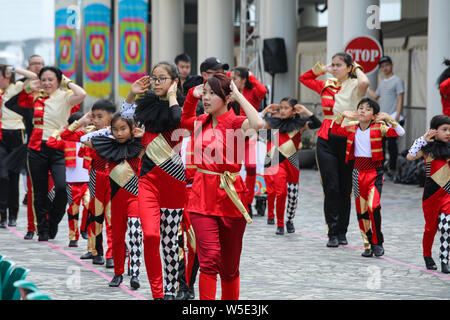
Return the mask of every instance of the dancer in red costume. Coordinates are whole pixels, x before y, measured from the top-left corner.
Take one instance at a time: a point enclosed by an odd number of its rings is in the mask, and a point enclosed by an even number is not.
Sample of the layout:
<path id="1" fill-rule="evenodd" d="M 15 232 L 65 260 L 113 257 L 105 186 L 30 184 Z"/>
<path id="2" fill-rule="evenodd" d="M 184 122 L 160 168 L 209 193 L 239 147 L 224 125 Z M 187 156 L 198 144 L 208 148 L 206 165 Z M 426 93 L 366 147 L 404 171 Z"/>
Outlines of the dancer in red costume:
<path id="1" fill-rule="evenodd" d="M 184 130 L 180 126 L 182 100 L 176 98 L 182 96 L 177 93 L 178 73 L 175 65 L 165 62 L 160 62 L 153 67 L 150 77 L 143 77 L 134 83 L 122 107 L 122 116 L 129 117 L 135 115 L 137 121 L 145 125 L 145 133 L 142 140 L 145 150 L 142 160 L 142 165 L 139 176 L 139 192 L 138 201 L 144 239 L 144 258 L 152 293 L 154 299 L 175 299 L 176 295 L 179 263 L 178 254 L 178 240 L 177 236 L 185 203 L 185 192 L 186 186 L 184 169 L 180 154 L 180 148 Z M 162 243 L 164 264 L 165 284 L 163 289 L 163 273 L 160 254 L 160 247 Z M 137 94 L 141 94 L 138 100 L 134 103 Z M 147 90 L 151 84 L 151 90 Z"/>
<path id="2" fill-rule="evenodd" d="M 382 137 L 396 137 L 403 136 L 405 132 L 403 128 L 387 113 L 379 113 L 380 108 L 377 102 L 369 98 L 364 98 L 358 103 L 357 112 L 345 111 L 342 114 L 338 113 L 336 119 L 331 128 L 331 133 L 337 135 L 347 137 L 346 161 L 355 159 L 353 174 L 353 190 L 355 197 L 355 203 L 360 231 L 364 242 L 364 248 L 363 257 L 381 256 L 384 254 L 383 243 L 384 239 L 381 230 L 381 207 L 380 202 L 383 180 L 383 169 L 382 165 L 383 161 Z M 350 123 L 346 126 L 341 126 L 344 117 L 352 119 L 359 119 L 357 123 Z M 385 125 L 382 121 L 388 122 L 390 126 Z"/>
<path id="3" fill-rule="evenodd" d="M 322 123 L 307 108 L 297 103 L 297 100 L 291 97 L 286 97 L 281 100 L 280 105 L 272 104 L 262 111 L 263 115 L 271 114 L 279 109 L 281 113 L 276 117 L 265 117 L 266 124 L 265 129 L 272 129 L 278 134 L 267 137 L 267 155 L 265 163 L 265 169 L 264 178 L 266 183 L 268 215 L 268 224 L 274 224 L 274 209 L 276 200 L 277 227 L 276 234 L 280 235 L 284 235 L 284 220 L 286 199 L 288 196 L 288 205 L 286 209 L 287 218 L 286 227 L 288 233 L 296 232 L 293 222 L 297 205 L 298 193 L 299 171 L 299 158 L 298 151 L 301 145 L 301 135 L 304 130 L 319 128 Z M 299 117 L 303 113 L 308 117 Z"/>
<path id="4" fill-rule="evenodd" d="M 424 157 L 426 165 L 426 178 L 423 195 L 422 204 L 425 221 L 425 228 L 423 236 L 423 255 L 427 269 L 436 270 L 437 266 L 432 258 L 431 252 L 436 232 L 439 230 L 441 234 L 440 241 L 440 253 L 441 271 L 444 273 L 450 273 L 449 259 L 450 243 L 450 143 L 450 118 L 445 115 L 437 115 L 431 119 L 430 128 L 423 136 L 415 140 L 408 153 L 407 158 L 410 161 Z"/>
<path id="5" fill-rule="evenodd" d="M 442 106 L 444 115 L 450 116 L 450 59 L 446 59 L 443 64 L 447 66 L 447 67 L 442 73 L 439 77 L 437 82 L 438 84 L 441 97 Z"/>
<path id="6" fill-rule="evenodd" d="M 241 151 L 244 144 L 244 134 L 253 134 L 265 124 L 251 104 L 247 101 L 228 77 L 221 75 L 215 75 L 206 80 L 205 84 L 191 89 L 188 93 L 183 110 L 183 126 L 193 133 L 194 145 L 194 162 L 197 167 L 191 192 L 186 209 L 189 211 L 197 242 L 197 250 L 200 266 L 199 288 L 201 301 L 215 299 L 216 294 L 217 274 L 221 276 L 222 300 L 235 300 L 239 298 L 239 267 L 243 236 L 247 222 L 251 221 L 245 206 L 246 187 L 239 174 L 243 157 L 237 150 Z M 237 116 L 232 109 L 228 109 L 228 105 L 231 99 L 236 100 L 245 111 L 247 118 L 243 116 Z M 198 116 L 195 122 L 190 121 L 195 113 L 195 107 L 201 97 L 207 114 Z"/>
<path id="7" fill-rule="evenodd" d="M 94 135 L 86 144 L 95 149 L 98 155 L 108 160 L 109 175 L 111 190 L 111 215 L 112 237 L 112 247 L 114 263 L 114 276 L 109 285 L 111 287 L 117 287 L 122 283 L 123 279 L 125 256 L 125 235 L 128 227 L 130 243 L 130 286 L 135 289 L 140 288 L 139 277 L 139 270 L 142 248 L 142 231 L 139 217 L 138 202 L 138 177 L 140 166 L 140 160 L 143 153 L 143 147 L 140 142 L 140 139 L 134 136 L 138 130 L 134 125 L 134 121 L 129 118 L 124 118 L 118 113 L 112 118 L 110 130 L 104 131 L 105 135 L 96 135 L 98 131 L 90 135 Z"/>

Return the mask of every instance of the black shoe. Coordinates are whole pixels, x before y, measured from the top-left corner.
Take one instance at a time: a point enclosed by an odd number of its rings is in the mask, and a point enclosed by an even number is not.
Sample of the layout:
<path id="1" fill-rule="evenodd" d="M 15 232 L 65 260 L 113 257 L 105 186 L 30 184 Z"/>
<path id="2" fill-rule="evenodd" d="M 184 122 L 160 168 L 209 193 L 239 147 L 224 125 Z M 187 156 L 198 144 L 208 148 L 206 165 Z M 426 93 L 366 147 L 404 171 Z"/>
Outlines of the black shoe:
<path id="1" fill-rule="evenodd" d="M 366 257 L 372 257 L 373 255 L 373 251 L 370 249 L 365 249 L 363 253 L 362 252 L 361 256 Z"/>
<path id="2" fill-rule="evenodd" d="M 121 284 L 123 280 L 123 276 L 121 275 L 114 275 L 114 276 L 110 283 L 109 284 L 110 287 L 117 287 L 121 285 L 119 284 Z"/>
<path id="3" fill-rule="evenodd" d="M 25 240 L 29 240 L 33 239 L 34 233 L 33 231 L 28 231 L 26 235 L 24 237 Z"/>
<path id="4" fill-rule="evenodd" d="M 336 236 L 331 236 L 330 235 L 329 240 L 327 243 L 327 247 L 338 247 L 339 245 L 338 237 Z"/>
<path id="5" fill-rule="evenodd" d="M 173 295 L 164 295 L 164 300 L 175 300 L 175 296 Z"/>
<path id="6" fill-rule="evenodd" d="M 88 252 L 84 254 L 79 258 L 85 260 L 89 259 L 93 259 L 93 256 L 91 252 Z"/>
<path id="7" fill-rule="evenodd" d="M 424 256 L 425 263 L 427 270 L 437 270 L 437 266 L 434 261 L 432 257 L 426 257 Z"/>
<path id="8" fill-rule="evenodd" d="M 9 217 L 8 226 L 14 227 L 17 226 L 16 219 L 17 218 L 13 217 L 10 215 Z"/>
<path id="9" fill-rule="evenodd" d="M 383 256 L 384 254 L 384 249 L 382 245 L 377 245 L 373 244 L 372 247 L 373 252 L 376 257 Z"/>
<path id="10" fill-rule="evenodd" d="M 22 202 L 23 205 L 27 205 L 27 194 L 25 194 L 25 195 Z"/>
<path id="11" fill-rule="evenodd" d="M 268 225 L 274 225 L 275 224 L 274 219 L 268 219 L 267 222 Z"/>
<path id="12" fill-rule="evenodd" d="M 6 230 L 7 226 L 6 219 L 2 219 L 0 222 L 0 228 L 5 228 Z"/>
<path id="13" fill-rule="evenodd" d="M 88 238 L 88 233 L 85 231 L 81 231 L 83 232 L 80 232 L 83 239 L 87 240 Z"/>
<path id="14" fill-rule="evenodd" d="M 109 268 L 114 268 L 114 262 L 112 258 L 107 258 L 106 261 L 106 266 L 104 267 Z"/>
<path id="15" fill-rule="evenodd" d="M 195 299 L 195 292 L 193 287 L 192 287 L 188 289 L 188 299 L 191 300 Z"/>
<path id="16" fill-rule="evenodd" d="M 284 235 L 284 227 L 277 227 L 276 234 L 279 235 Z"/>
<path id="17" fill-rule="evenodd" d="M 58 231 L 58 225 L 56 224 L 57 225 L 50 224 L 49 233 L 49 239 L 55 239 L 56 235 Z"/>
<path id="18" fill-rule="evenodd" d="M 286 227 L 287 233 L 293 233 L 295 232 L 295 228 L 293 222 L 288 222 L 290 221 L 286 222 Z"/>
<path id="19" fill-rule="evenodd" d="M 69 243 L 68 247 L 78 247 L 78 241 L 76 240 L 70 240 Z"/>
<path id="20" fill-rule="evenodd" d="M 104 255 L 95 255 L 97 256 L 93 256 L 93 258 L 91 259 L 93 259 L 92 263 L 97 265 L 101 265 L 105 264 L 105 260 L 103 256 Z"/>
<path id="21" fill-rule="evenodd" d="M 446 273 L 446 274 L 450 273 L 450 268 L 448 264 L 447 262 L 447 264 L 441 263 L 441 269 L 442 273 Z"/>
<path id="22" fill-rule="evenodd" d="M 47 233 L 43 232 L 45 233 L 40 233 L 38 237 L 38 241 L 48 241 L 49 239 L 48 233 Z"/>
<path id="23" fill-rule="evenodd" d="M 1 213 L 0 211 L 0 228 L 7 228 L 7 221 L 6 223 L 7 217 L 7 213 L 6 211 L 2 211 Z"/>
<path id="24" fill-rule="evenodd" d="M 348 245 L 348 240 L 347 242 L 346 235 L 344 234 L 339 234 L 338 237 L 338 241 L 340 245 Z"/>
<path id="25" fill-rule="evenodd" d="M 177 295 L 176 298 L 176 300 L 188 300 L 189 295 L 187 290 L 180 290 Z"/>
<path id="26" fill-rule="evenodd" d="M 137 289 L 140 288 L 140 284 L 139 280 L 137 276 L 132 276 L 130 280 L 130 285 L 133 289 Z"/>

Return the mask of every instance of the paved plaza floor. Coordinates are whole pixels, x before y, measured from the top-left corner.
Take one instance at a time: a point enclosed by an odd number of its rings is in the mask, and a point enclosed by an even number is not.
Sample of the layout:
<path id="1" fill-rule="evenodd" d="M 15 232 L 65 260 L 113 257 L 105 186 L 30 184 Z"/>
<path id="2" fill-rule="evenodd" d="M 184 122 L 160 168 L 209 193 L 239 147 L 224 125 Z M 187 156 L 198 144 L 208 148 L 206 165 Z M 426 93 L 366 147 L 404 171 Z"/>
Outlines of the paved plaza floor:
<path id="1" fill-rule="evenodd" d="M 385 256 L 377 258 L 361 258 L 363 242 L 357 225 L 356 214 L 353 203 L 348 235 L 349 245 L 336 248 L 326 248 L 326 231 L 323 212 L 323 197 L 318 172 L 313 170 L 301 170 L 299 199 L 295 221 L 296 232 L 282 236 L 274 234 L 276 226 L 266 224 L 267 217 L 254 216 L 254 222 L 246 228 L 240 268 L 241 278 L 240 299 L 245 300 L 444 300 L 450 299 L 450 275 L 441 273 L 438 255 L 440 234 L 436 235 L 433 251 L 434 258 L 439 267 L 437 271 L 425 270 L 421 245 L 424 222 L 421 206 L 422 188 L 417 186 L 396 184 L 390 181 L 385 181 L 382 194 L 382 229 L 385 240 Z M 18 265 L 30 269 L 27 279 L 31 280 L 44 292 L 56 300 L 151 300 L 152 296 L 144 264 L 141 268 L 141 289 L 132 290 L 129 285 L 129 277 L 125 274 L 123 284 L 117 288 L 109 288 L 108 283 L 113 275 L 113 270 L 92 264 L 90 260 L 79 260 L 80 256 L 86 251 L 86 241 L 80 237 L 78 248 L 69 248 L 67 216 L 61 221 L 56 239 L 38 243 L 36 235 L 33 240 L 23 240 L 26 229 L 26 206 L 21 205 L 17 227 L 0 230 L 0 252 Z M 196 287 L 196 299 L 198 299 L 198 281 Z M 220 299 L 220 284 L 216 295 Z"/>

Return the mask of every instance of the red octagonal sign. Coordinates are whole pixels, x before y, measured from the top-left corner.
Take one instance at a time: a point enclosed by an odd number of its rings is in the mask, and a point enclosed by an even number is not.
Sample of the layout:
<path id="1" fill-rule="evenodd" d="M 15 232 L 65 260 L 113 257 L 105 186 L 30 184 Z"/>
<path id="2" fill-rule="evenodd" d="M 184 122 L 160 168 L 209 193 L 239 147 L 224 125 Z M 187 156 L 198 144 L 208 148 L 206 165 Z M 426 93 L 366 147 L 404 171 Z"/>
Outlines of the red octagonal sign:
<path id="1" fill-rule="evenodd" d="M 361 65 L 364 69 L 365 74 L 369 74 L 376 70 L 379 62 L 382 56 L 382 49 L 380 44 L 377 40 L 372 37 L 368 36 L 362 36 L 350 40 L 346 46 L 344 51 L 352 56 L 354 61 Z"/>

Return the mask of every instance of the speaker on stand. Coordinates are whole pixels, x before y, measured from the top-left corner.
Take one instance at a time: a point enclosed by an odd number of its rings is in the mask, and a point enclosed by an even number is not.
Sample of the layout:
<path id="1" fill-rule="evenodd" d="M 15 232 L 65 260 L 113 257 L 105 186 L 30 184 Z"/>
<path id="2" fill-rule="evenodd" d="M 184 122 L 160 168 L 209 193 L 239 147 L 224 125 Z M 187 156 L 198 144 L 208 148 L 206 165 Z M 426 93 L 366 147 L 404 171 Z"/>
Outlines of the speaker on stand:
<path id="1" fill-rule="evenodd" d="M 263 51 L 264 71 L 270 74 L 272 78 L 271 95 L 271 103 L 275 102 L 274 101 L 275 74 L 280 73 L 284 73 L 288 71 L 287 64 L 287 57 L 285 43 L 284 38 L 269 38 L 263 40 Z"/>

